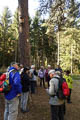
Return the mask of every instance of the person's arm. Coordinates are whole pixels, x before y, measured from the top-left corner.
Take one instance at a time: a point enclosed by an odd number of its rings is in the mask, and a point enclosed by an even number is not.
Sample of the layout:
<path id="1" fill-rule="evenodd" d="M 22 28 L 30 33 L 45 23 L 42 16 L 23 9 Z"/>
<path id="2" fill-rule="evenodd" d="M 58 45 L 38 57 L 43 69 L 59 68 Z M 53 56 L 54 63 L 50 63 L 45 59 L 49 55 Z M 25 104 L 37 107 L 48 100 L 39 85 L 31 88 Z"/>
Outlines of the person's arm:
<path id="1" fill-rule="evenodd" d="M 49 85 L 50 83 L 49 91 L 49 95 L 54 95 L 54 81 L 52 80 L 50 80 Z"/>
<path id="2" fill-rule="evenodd" d="M 70 80 L 71 85 L 73 82 L 71 75 L 69 78 Z"/>
<path id="3" fill-rule="evenodd" d="M 50 85 L 49 89 L 46 89 L 46 91 L 49 96 L 53 96 L 54 94 L 54 85 L 53 81 L 50 81 Z"/>

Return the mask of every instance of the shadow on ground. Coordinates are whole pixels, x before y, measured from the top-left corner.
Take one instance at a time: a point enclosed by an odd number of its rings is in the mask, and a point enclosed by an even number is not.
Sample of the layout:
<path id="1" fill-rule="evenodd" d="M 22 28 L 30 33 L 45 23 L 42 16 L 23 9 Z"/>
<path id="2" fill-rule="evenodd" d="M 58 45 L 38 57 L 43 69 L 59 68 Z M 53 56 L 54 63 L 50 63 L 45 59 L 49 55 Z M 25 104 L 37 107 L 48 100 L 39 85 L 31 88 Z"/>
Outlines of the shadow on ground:
<path id="1" fill-rule="evenodd" d="M 19 110 L 18 119 L 16 120 L 51 120 L 50 115 L 50 107 L 48 103 L 49 99 L 48 95 L 46 93 L 45 89 L 43 88 L 38 87 L 36 95 L 33 96 L 32 99 L 30 97 L 29 104 L 29 110 L 31 110 L 27 113 L 22 114 L 19 108 Z M 80 120 L 80 82 L 78 81 L 74 81 L 73 85 L 72 98 L 72 104 L 67 104 L 66 102 L 66 111 L 65 120 Z M 4 97 L 1 93 L 0 95 L 0 120 L 3 120 L 4 108 Z"/>

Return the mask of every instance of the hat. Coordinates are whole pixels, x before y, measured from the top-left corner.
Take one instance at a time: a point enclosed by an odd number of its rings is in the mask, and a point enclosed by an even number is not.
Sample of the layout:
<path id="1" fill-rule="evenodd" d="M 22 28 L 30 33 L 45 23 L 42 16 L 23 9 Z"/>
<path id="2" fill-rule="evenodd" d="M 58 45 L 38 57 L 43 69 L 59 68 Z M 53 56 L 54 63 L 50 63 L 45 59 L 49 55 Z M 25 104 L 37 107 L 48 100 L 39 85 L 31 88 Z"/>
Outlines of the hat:
<path id="1" fill-rule="evenodd" d="M 12 66 L 16 64 L 19 65 L 19 63 L 15 62 L 11 62 L 10 66 Z"/>
<path id="2" fill-rule="evenodd" d="M 53 69 L 49 71 L 49 74 L 54 74 L 55 72 L 55 70 Z"/>

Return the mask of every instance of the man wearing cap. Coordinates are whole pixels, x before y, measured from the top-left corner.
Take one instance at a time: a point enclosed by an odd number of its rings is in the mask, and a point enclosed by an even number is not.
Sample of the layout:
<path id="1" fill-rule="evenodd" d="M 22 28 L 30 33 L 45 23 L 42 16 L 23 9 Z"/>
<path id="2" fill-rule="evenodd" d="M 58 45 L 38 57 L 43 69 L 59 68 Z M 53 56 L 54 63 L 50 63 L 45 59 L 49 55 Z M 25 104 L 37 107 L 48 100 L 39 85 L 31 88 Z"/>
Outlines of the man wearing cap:
<path id="1" fill-rule="evenodd" d="M 50 83 L 50 86 L 48 90 L 47 91 L 50 96 L 49 105 L 50 103 L 51 109 L 51 120 L 64 120 L 64 115 L 63 106 L 62 105 L 64 104 L 64 100 L 60 100 L 57 95 L 56 92 L 58 91 L 58 87 L 59 81 L 57 78 L 59 78 L 59 77 L 56 73 L 54 69 L 53 69 L 49 71 L 49 74 L 51 79 L 49 83 Z"/>
<path id="2" fill-rule="evenodd" d="M 12 71 L 9 73 L 9 82 L 11 86 L 11 90 L 6 94 L 5 95 L 5 109 L 4 116 L 4 120 L 16 120 L 17 119 L 18 111 L 19 100 L 18 96 L 21 94 L 22 90 L 21 81 L 19 71 L 18 73 L 19 68 L 18 63 L 14 62 L 13 63 L 12 61 L 11 66 L 8 71 Z"/>

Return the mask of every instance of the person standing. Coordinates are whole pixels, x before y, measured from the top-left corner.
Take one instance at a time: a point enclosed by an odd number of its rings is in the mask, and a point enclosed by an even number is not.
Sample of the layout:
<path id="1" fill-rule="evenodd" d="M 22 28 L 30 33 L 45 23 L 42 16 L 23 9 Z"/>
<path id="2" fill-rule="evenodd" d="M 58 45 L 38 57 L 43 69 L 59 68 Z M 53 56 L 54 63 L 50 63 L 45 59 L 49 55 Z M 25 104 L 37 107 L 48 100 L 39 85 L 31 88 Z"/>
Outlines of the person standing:
<path id="1" fill-rule="evenodd" d="M 60 71 L 61 74 L 62 72 L 62 67 L 61 69 L 60 64 L 56 66 L 58 67 L 54 70 L 59 71 Z"/>
<path id="2" fill-rule="evenodd" d="M 27 105 L 29 93 L 30 82 L 29 73 L 29 68 L 25 67 L 23 70 L 23 72 L 21 74 L 21 80 L 22 88 L 21 101 L 21 110 L 23 113 L 28 112 L 29 112 Z"/>
<path id="3" fill-rule="evenodd" d="M 41 68 L 38 72 L 38 76 L 40 79 L 40 87 L 42 87 L 42 83 L 44 88 L 45 88 L 45 83 L 44 79 L 45 75 L 44 67 L 42 65 Z"/>
<path id="4" fill-rule="evenodd" d="M 30 82 L 31 90 L 31 94 L 35 94 L 37 85 L 37 76 L 36 78 L 37 74 L 37 73 L 35 69 L 35 65 L 31 65 L 30 74 Z"/>
<path id="5" fill-rule="evenodd" d="M 70 93 L 68 97 L 67 98 L 67 103 L 70 103 L 68 104 L 72 103 L 71 99 L 72 87 L 73 81 L 70 75 L 70 71 L 68 69 L 66 72 L 66 75 L 64 75 L 64 79 L 65 78 L 69 88 Z"/>
<path id="6" fill-rule="evenodd" d="M 50 78 L 49 74 L 48 74 L 51 69 L 51 65 L 48 65 L 47 69 L 45 71 L 45 79 L 47 83 L 48 88 L 49 88 L 49 84 Z"/>
<path id="7" fill-rule="evenodd" d="M 9 78 L 9 82 L 11 86 L 11 90 L 6 94 L 4 94 L 5 98 L 5 107 L 4 116 L 4 120 L 17 120 L 18 110 L 19 100 L 18 95 L 19 97 L 22 91 L 22 88 L 20 75 L 18 71 L 19 69 L 18 63 L 14 62 L 11 63 L 11 68 L 10 66 L 9 71 L 13 70 L 12 71 L 11 73 L 10 71 Z"/>
<path id="8" fill-rule="evenodd" d="M 60 77 L 56 74 L 56 73 L 54 69 L 53 69 L 49 71 L 50 79 L 51 77 L 49 89 L 47 89 L 47 93 L 49 94 L 50 98 L 49 102 L 51 109 L 51 120 L 64 120 L 64 110 L 63 106 L 64 104 L 64 100 L 59 99 L 57 95 L 57 93 L 59 85 L 58 86 L 59 82 L 59 79 L 56 79 Z"/>

